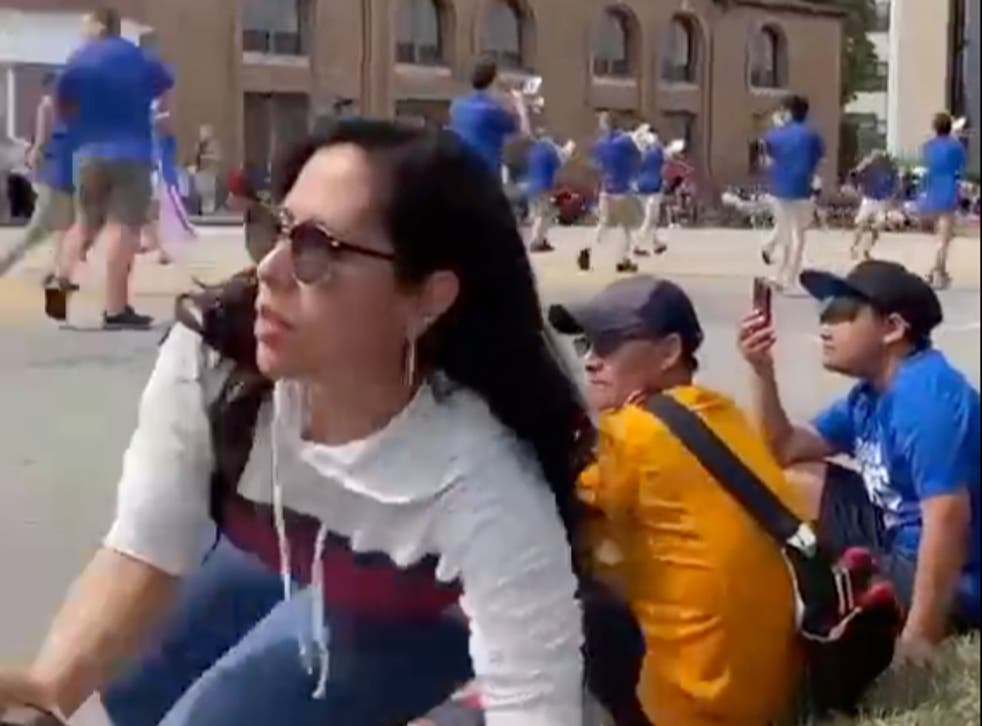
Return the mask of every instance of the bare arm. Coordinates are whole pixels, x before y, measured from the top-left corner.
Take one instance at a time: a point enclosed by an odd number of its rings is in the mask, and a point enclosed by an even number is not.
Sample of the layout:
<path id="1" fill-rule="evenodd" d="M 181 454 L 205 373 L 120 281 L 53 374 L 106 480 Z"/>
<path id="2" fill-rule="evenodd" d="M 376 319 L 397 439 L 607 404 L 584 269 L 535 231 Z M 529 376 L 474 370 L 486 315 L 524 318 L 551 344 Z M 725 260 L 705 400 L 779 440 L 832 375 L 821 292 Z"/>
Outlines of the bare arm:
<path id="1" fill-rule="evenodd" d="M 966 556 L 965 535 L 971 520 L 971 507 L 968 489 L 954 494 L 937 496 L 922 500 L 923 531 L 919 548 L 911 607 L 905 631 L 934 644 L 940 643 L 945 638 L 949 614 Z"/>
<path id="2" fill-rule="evenodd" d="M 144 638 L 169 607 L 175 594 L 177 579 L 149 565 L 104 547 L 98 552 L 79 578 L 55 619 L 42 649 L 28 675 L 40 688 L 47 705 L 56 706 L 64 713 L 71 714 L 110 679 L 116 666 L 137 651 Z"/>
<path id="3" fill-rule="evenodd" d="M 754 416 L 761 427 L 766 441 L 772 453 L 781 465 L 786 467 L 796 463 L 820 460 L 835 453 L 832 447 L 815 431 L 809 427 L 793 424 L 787 414 L 780 399 L 774 368 L 772 352 L 776 339 L 774 330 L 761 314 L 754 314 L 742 322 L 739 335 L 739 345 L 741 352 L 751 367 L 751 402 Z"/>

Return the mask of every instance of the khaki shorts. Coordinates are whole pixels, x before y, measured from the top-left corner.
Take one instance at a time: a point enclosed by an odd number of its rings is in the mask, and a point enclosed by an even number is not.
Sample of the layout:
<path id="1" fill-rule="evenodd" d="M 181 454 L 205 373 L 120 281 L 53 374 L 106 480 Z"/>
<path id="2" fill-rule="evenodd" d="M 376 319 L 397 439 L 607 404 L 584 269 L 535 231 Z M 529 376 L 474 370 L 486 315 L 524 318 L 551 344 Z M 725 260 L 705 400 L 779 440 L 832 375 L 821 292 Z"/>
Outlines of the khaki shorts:
<path id="1" fill-rule="evenodd" d="M 56 189 L 45 184 L 37 184 L 35 188 L 36 193 L 35 210 L 31 220 L 32 225 L 36 224 L 47 230 L 54 232 L 61 232 L 66 231 L 73 225 L 75 216 L 74 199 L 71 193 Z"/>
<path id="2" fill-rule="evenodd" d="M 146 222 L 152 196 L 150 163 L 122 160 L 82 159 L 78 167 L 78 209 L 80 216 L 91 230 L 101 228 L 108 220 L 132 228 L 142 227 Z"/>
<path id="3" fill-rule="evenodd" d="M 600 193 L 597 207 L 598 225 L 605 227 L 613 227 L 617 226 L 628 227 L 637 227 L 641 221 L 641 208 L 635 196 L 630 194 L 616 194 Z"/>

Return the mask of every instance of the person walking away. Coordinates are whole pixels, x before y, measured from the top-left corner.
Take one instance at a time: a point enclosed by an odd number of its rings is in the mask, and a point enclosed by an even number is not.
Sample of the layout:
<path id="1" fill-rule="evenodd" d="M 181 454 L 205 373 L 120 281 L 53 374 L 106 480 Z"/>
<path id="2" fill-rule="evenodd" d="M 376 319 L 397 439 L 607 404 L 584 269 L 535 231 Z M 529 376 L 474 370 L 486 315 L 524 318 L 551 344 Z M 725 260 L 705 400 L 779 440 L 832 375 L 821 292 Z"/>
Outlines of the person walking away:
<path id="1" fill-rule="evenodd" d="M 801 285 L 821 303 L 822 364 L 826 369 L 858 380 L 849 393 L 820 412 L 809 424 L 794 424 L 787 416 L 778 392 L 773 351 L 777 339 L 768 318 L 755 312 L 742 322 L 738 347 L 751 369 L 753 407 L 774 455 L 784 467 L 793 467 L 795 480 L 808 502 L 810 519 L 818 519 L 818 540 L 835 556 L 856 545 L 873 552 L 882 575 L 890 579 L 908 614 L 898 645 L 899 660 L 927 661 L 950 632 L 978 629 L 980 614 L 980 392 L 931 344 L 931 335 L 944 318 L 940 302 L 927 282 L 897 263 L 874 260 L 859 263 L 844 279 L 823 271 L 803 271 Z M 838 456 L 849 456 L 857 463 L 858 472 L 825 460 Z"/>
<path id="2" fill-rule="evenodd" d="M 862 258 L 868 260 L 883 230 L 890 203 L 898 195 L 900 182 L 897 167 L 890 155 L 883 150 L 875 150 L 862 160 L 851 174 L 861 195 L 860 206 L 855 219 L 855 228 L 850 253 L 852 259 Z M 868 243 L 863 242 L 868 234 Z"/>
<path id="3" fill-rule="evenodd" d="M 694 382 L 703 332 L 692 302 L 682 289 L 670 282 L 641 274 L 616 281 L 584 305 L 551 307 L 548 317 L 559 332 L 580 336 L 588 382 L 588 401 L 598 417 L 599 433 L 594 462 L 580 477 L 578 492 L 588 511 L 585 527 L 590 572 L 629 604 L 643 632 L 644 653 L 639 680 L 620 684 L 629 693 L 635 690 L 648 720 L 657 726 L 749 726 L 775 722 L 789 707 L 797 673 L 795 605 L 791 576 L 778 545 L 721 483 L 711 476 L 666 425 L 645 407 L 649 398 L 663 393 L 697 414 L 791 511 L 802 512 L 804 507 L 754 426 L 728 397 Z M 592 621 L 587 607 L 588 643 Z"/>
<path id="4" fill-rule="evenodd" d="M 555 187 L 556 177 L 564 162 L 571 155 L 573 147 L 569 145 L 563 149 L 559 148 L 554 140 L 540 128 L 536 132 L 533 142 L 528 151 L 526 175 L 526 193 L 528 197 L 532 222 L 529 248 L 531 252 L 549 252 L 555 250 L 548 240 L 548 235 L 555 213 L 553 198 Z"/>
<path id="5" fill-rule="evenodd" d="M 667 251 L 667 246 L 660 236 L 659 229 L 663 199 L 663 170 L 666 158 L 665 151 L 658 133 L 649 132 L 640 139 L 641 157 L 637 183 L 637 191 L 642 203 L 644 215 L 639 235 L 643 241 L 650 238 L 654 254 L 659 255 Z M 647 248 L 638 246 L 635 250 L 635 254 L 645 257 L 648 253 Z"/>
<path id="6" fill-rule="evenodd" d="M 66 601 L 33 668 L 0 675 L 0 708 L 26 701 L 71 712 L 99 689 L 115 726 L 269 726 L 273 724 L 402 725 L 434 708 L 476 675 L 487 726 L 566 726 L 582 723 L 582 623 L 571 551 L 578 520 L 574 486 L 582 458 L 577 447 L 593 441 L 589 416 L 551 345 L 526 247 L 497 180 L 454 134 L 354 118 L 298 144 L 277 178 L 278 188 L 258 267 L 179 303 L 183 314 L 166 339 L 141 400 L 139 421 L 124 460 L 116 518 L 103 544 Z M 203 543 L 215 540 L 210 519 L 219 525 L 221 549 L 240 553 L 238 560 L 200 564 Z M 499 373 L 510 365 L 524 371 L 521 380 L 505 380 Z M 187 601 L 181 583 L 193 584 L 206 580 Z M 234 568 L 232 587 L 222 585 L 224 568 Z M 134 669 L 109 682 L 120 663 Z M 258 562 L 266 575 L 249 586 Z"/>
<path id="7" fill-rule="evenodd" d="M 601 243 L 608 229 L 615 226 L 620 227 L 623 235 L 623 246 L 615 269 L 620 273 L 637 273 L 637 265 L 631 260 L 632 240 L 632 226 L 636 202 L 631 192 L 640 162 L 640 153 L 636 144 L 629 135 L 615 128 L 609 112 L 601 112 L 598 117 L 599 136 L 592 149 L 591 156 L 601 175 L 600 190 L 597 206 L 597 221 L 593 242 L 593 250 Z M 581 249 L 576 263 L 581 271 L 588 271 L 591 266 L 591 247 Z"/>
<path id="8" fill-rule="evenodd" d="M 472 70 L 471 79 L 472 93 L 453 100 L 450 111 L 450 129 L 456 133 L 472 151 L 479 155 L 498 180 L 502 175 L 502 155 L 506 140 L 517 133 L 529 134 L 530 129 L 527 109 L 521 91 L 512 91 L 508 100 L 498 88 L 498 69 L 494 60 L 486 58 L 478 61 Z"/>
<path id="9" fill-rule="evenodd" d="M 74 222 L 73 142 L 69 128 L 57 110 L 53 95 L 55 75 L 50 73 L 43 78 L 43 95 L 37 107 L 34 141 L 27 158 L 29 168 L 34 173 L 35 205 L 32 217 L 16 246 L 18 259 L 36 245 L 51 237 L 54 243 L 52 261 L 43 281 L 45 287 L 53 280 L 56 261 L 59 256 L 64 236 Z"/>
<path id="10" fill-rule="evenodd" d="M 763 244 L 761 254 L 765 264 L 772 265 L 775 252 L 780 251 L 781 266 L 773 281 L 778 290 L 795 283 L 803 261 L 806 241 L 806 232 L 814 213 L 811 184 L 818 166 L 826 151 L 820 135 L 808 122 L 809 102 L 803 96 L 793 95 L 784 102 L 789 116 L 787 122 L 769 131 L 764 138 L 764 148 L 769 164 L 771 202 L 775 226 Z"/>
<path id="11" fill-rule="evenodd" d="M 194 175 L 196 188 L 201 202 L 201 214 L 206 215 L 214 214 L 218 207 L 218 181 L 220 177 L 223 159 L 220 147 L 215 137 L 214 128 L 209 124 L 204 124 L 199 129 L 199 137 L 194 156 L 195 175 Z"/>
<path id="12" fill-rule="evenodd" d="M 930 284 L 938 290 L 950 287 L 951 279 L 948 267 L 948 255 L 955 231 L 954 223 L 959 200 L 959 183 L 966 165 L 966 152 L 961 142 L 952 136 L 952 117 L 946 113 L 938 113 L 933 120 L 934 137 L 923 146 L 922 153 L 923 163 L 926 168 L 918 207 L 921 217 L 935 221 L 938 245 L 933 265 L 927 277 Z"/>
<path id="13" fill-rule="evenodd" d="M 149 220 L 143 231 L 144 244 L 140 252 L 156 251 L 160 265 L 167 265 L 172 261 L 169 249 L 186 243 L 195 238 L 197 234 L 184 205 L 180 191 L 180 171 L 177 159 L 177 142 L 172 130 L 170 111 L 159 111 L 159 103 L 154 103 L 154 153 L 153 198 Z"/>
<path id="14" fill-rule="evenodd" d="M 120 16 L 112 9 L 101 9 L 86 16 L 84 28 L 89 40 L 72 55 L 57 82 L 56 99 L 76 135 L 78 218 L 66 238 L 55 281 L 46 290 L 46 311 L 53 319 L 64 320 L 67 314 L 67 295 L 73 270 L 90 244 L 99 239 L 106 245 L 105 305 L 102 324 L 106 328 L 148 328 L 153 318 L 137 313 L 130 304 L 129 278 L 151 198 L 152 137 L 151 103 L 171 89 L 174 78 L 166 67 L 120 35 Z"/>

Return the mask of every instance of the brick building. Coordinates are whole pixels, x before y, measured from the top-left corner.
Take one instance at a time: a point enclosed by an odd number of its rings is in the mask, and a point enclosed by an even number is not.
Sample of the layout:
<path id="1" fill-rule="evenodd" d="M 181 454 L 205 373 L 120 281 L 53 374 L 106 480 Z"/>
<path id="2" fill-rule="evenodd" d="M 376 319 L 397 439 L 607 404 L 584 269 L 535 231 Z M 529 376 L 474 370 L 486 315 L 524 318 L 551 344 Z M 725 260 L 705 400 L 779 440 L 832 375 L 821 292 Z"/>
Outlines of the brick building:
<path id="1" fill-rule="evenodd" d="M 532 72 L 544 77 L 545 121 L 559 136 L 576 138 L 583 147 L 594 132 L 596 110 L 609 109 L 648 119 L 668 138 L 687 137 L 694 160 L 703 177 L 722 184 L 750 177 L 749 144 L 766 125 L 781 96 L 790 90 L 806 94 L 812 101 L 815 121 L 828 143 L 828 159 L 835 160 L 838 148 L 841 18 L 825 7 L 794 0 L 610 0 L 494 0 L 111 0 L 145 42 L 154 44 L 178 72 L 176 105 L 181 148 L 190 149 L 200 123 L 214 124 L 231 163 L 242 161 L 261 167 L 336 98 L 350 99 L 356 112 L 443 120 L 450 99 L 466 89 L 469 66 L 478 53 L 492 53 L 516 83 Z M 19 9 L 39 33 L 47 13 L 80 13 L 92 4 L 83 0 L 0 0 L 0 13 Z M 4 58 L 0 32 L 0 69 L 5 63 L 17 89 L 6 92 L 24 104 L 36 94 L 18 74 L 16 58 Z M 835 173 L 830 162 L 823 173 Z"/>

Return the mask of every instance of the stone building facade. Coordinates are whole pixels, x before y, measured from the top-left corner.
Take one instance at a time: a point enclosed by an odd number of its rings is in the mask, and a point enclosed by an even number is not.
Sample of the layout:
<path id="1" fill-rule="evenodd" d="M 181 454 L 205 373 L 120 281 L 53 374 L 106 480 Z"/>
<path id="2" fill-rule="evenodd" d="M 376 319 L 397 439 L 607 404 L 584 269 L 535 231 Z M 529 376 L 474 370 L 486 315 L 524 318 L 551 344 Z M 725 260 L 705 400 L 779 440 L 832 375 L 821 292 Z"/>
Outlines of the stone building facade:
<path id="1" fill-rule="evenodd" d="M 543 77 L 544 123 L 559 136 L 587 144 L 595 129 L 595 113 L 603 108 L 650 120 L 665 138 L 687 137 L 693 162 L 708 186 L 747 181 L 751 176 L 749 145 L 767 125 L 781 97 L 791 90 L 810 97 L 815 122 L 827 141 L 828 159 L 822 173 L 833 175 L 839 136 L 841 17 L 824 6 L 796 0 L 610 0 L 451 0 L 107 0 L 142 30 L 143 42 L 155 45 L 177 72 L 176 110 L 182 150 L 192 149 L 198 126 L 207 122 L 216 128 L 230 164 L 245 161 L 261 167 L 337 98 L 349 99 L 354 112 L 443 120 L 449 100 L 466 90 L 469 69 L 478 54 L 493 54 L 516 84 L 532 73 Z M 92 6 L 84 0 L 0 0 L 0 8 L 26 10 L 42 24 L 45 12 L 76 13 Z M 15 64 L 17 59 L 4 59 L 0 40 L 0 66 Z"/>

